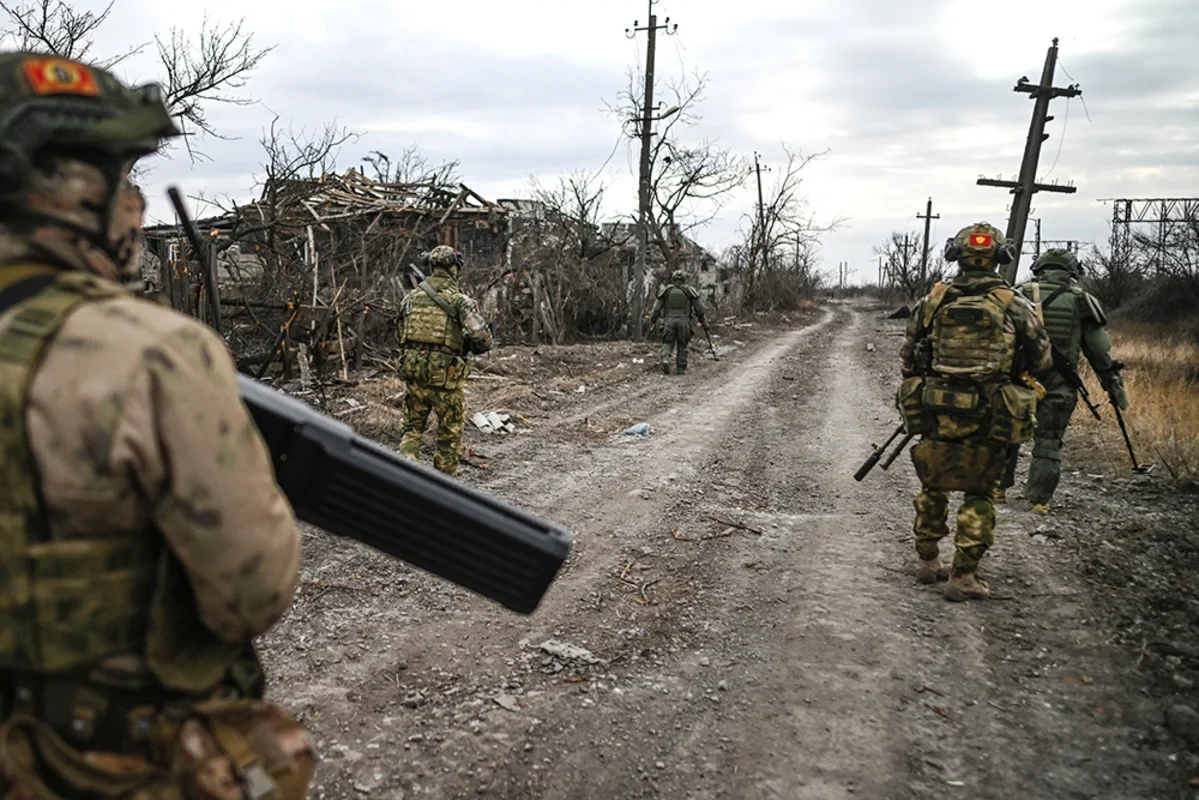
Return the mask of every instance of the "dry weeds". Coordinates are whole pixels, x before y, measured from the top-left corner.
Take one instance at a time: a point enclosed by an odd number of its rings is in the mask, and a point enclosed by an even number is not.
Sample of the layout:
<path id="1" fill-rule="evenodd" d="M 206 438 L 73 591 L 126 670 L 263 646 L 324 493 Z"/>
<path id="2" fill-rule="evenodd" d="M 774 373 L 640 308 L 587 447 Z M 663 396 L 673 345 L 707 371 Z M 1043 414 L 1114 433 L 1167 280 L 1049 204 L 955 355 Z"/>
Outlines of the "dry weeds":
<path id="1" fill-rule="evenodd" d="M 1128 324 L 1115 327 L 1111 332 L 1114 355 L 1125 364 L 1124 376 L 1131 405 L 1124 415 L 1139 460 L 1156 464 L 1176 480 L 1199 481 L 1199 343 L 1178 333 L 1172 326 Z M 1081 407 L 1075 411 L 1075 444 L 1088 455 L 1113 469 L 1124 471 L 1132 464 L 1113 411 L 1095 375 L 1088 369 L 1084 373 L 1093 400 L 1099 407 L 1103 420 L 1099 423 Z"/>

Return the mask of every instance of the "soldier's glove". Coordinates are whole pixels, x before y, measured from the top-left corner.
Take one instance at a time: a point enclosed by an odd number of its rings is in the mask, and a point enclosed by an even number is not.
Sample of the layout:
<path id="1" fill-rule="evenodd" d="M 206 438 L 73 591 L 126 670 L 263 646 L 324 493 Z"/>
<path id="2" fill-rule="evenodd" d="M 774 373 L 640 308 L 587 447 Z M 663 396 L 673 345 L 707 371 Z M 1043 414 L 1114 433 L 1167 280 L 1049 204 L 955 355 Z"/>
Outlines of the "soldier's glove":
<path id="1" fill-rule="evenodd" d="M 1120 362 L 1114 362 L 1110 370 L 1099 374 L 1100 381 L 1103 388 L 1109 396 L 1113 404 L 1122 410 L 1126 410 L 1129 406 L 1129 402 L 1122 377 L 1119 371 L 1123 366 Z"/>

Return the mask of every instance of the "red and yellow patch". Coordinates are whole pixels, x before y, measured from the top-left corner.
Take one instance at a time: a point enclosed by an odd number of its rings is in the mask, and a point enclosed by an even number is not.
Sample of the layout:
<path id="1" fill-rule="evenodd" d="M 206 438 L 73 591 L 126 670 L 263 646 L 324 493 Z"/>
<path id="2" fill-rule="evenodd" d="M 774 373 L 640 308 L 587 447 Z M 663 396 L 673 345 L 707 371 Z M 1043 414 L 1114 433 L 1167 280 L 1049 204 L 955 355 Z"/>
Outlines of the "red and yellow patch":
<path id="1" fill-rule="evenodd" d="M 70 94 L 86 96 L 100 96 L 100 89 L 90 69 L 73 61 L 52 57 L 46 58 L 27 59 L 23 64 L 24 70 L 34 93 L 41 95 L 62 94 Z"/>
<path id="2" fill-rule="evenodd" d="M 970 245 L 976 247 L 990 247 L 992 244 L 992 236 L 988 234 L 972 234 L 970 237 Z"/>

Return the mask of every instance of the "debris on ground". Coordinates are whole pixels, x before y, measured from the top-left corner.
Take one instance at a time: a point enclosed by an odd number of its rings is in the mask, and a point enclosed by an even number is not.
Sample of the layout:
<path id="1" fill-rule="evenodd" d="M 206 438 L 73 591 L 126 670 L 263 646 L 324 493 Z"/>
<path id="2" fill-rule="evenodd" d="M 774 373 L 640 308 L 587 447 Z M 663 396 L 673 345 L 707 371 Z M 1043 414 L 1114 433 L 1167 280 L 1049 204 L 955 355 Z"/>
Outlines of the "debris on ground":
<path id="1" fill-rule="evenodd" d="M 549 639 L 538 645 L 539 649 L 563 661 L 573 661 L 590 665 L 600 664 L 601 660 L 585 648 L 555 639 Z"/>
<path id="2" fill-rule="evenodd" d="M 624 430 L 622 435 L 644 438 L 650 436 L 651 428 L 648 422 L 640 422 Z"/>
<path id="3" fill-rule="evenodd" d="M 486 412 L 477 412 L 471 416 L 471 421 L 479 430 L 489 433 L 499 432 L 504 433 L 513 433 L 517 429 L 511 421 L 511 415 L 494 411 Z"/>

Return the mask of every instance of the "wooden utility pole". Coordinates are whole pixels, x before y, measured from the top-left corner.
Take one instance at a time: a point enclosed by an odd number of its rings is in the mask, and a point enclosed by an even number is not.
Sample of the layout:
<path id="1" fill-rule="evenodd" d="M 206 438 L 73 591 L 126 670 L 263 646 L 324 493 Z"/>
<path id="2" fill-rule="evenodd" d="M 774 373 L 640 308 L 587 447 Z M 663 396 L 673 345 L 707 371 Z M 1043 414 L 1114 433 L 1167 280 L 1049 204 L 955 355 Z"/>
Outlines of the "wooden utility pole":
<path id="1" fill-rule="evenodd" d="M 638 192 L 637 247 L 630 306 L 630 317 L 627 334 L 634 339 L 641 339 L 645 294 L 646 259 L 648 246 L 648 220 L 650 207 L 651 151 L 653 112 L 653 96 L 656 34 L 657 30 L 666 30 L 669 35 L 677 29 L 677 24 L 671 27 L 668 16 L 660 27 L 657 23 L 657 17 L 653 12 L 653 6 L 656 0 L 647 0 L 648 16 L 648 26 L 639 27 L 639 21 L 635 20 L 633 30 L 626 29 L 626 37 L 633 38 L 640 30 L 648 33 L 643 107 L 640 119 L 640 137 L 641 141 Z"/>
<path id="2" fill-rule="evenodd" d="M 761 166 L 758 153 L 755 150 L 754 155 L 755 170 L 757 183 L 758 203 L 758 217 L 760 261 L 761 266 L 760 274 L 766 272 L 767 248 L 767 238 L 764 217 L 764 204 L 761 177 Z"/>
<path id="3" fill-rule="evenodd" d="M 930 224 L 932 219 L 940 219 L 940 215 L 932 215 L 932 201 L 930 197 L 927 202 L 925 215 L 916 214 L 916 218 L 924 220 L 923 244 L 921 257 L 920 278 L 920 286 L 922 292 L 927 280 L 927 266 L 929 249 Z"/>
<path id="4" fill-rule="evenodd" d="M 1033 85 L 1023 76 L 1012 90 L 1029 94 L 1035 102 L 1023 159 L 1019 175 L 1016 181 L 1011 181 L 981 178 L 976 182 L 980 185 L 1009 188 L 1014 196 L 1007 227 L 1006 238 L 1014 247 L 1016 254 L 1015 261 L 1001 268 L 1001 274 L 1010 284 L 1015 282 L 1019 266 L 1019 255 L 1021 251 L 1033 194 L 1039 191 L 1073 193 L 1077 188 L 1071 185 L 1042 184 L 1035 182 L 1042 142 L 1050 136 L 1044 132 L 1045 124 L 1054 118 L 1048 114 L 1050 100 L 1057 97 L 1075 97 L 1082 93 L 1077 84 L 1064 88 L 1052 86 L 1058 51 L 1058 39 L 1054 38 L 1047 54 L 1040 82 Z"/>

